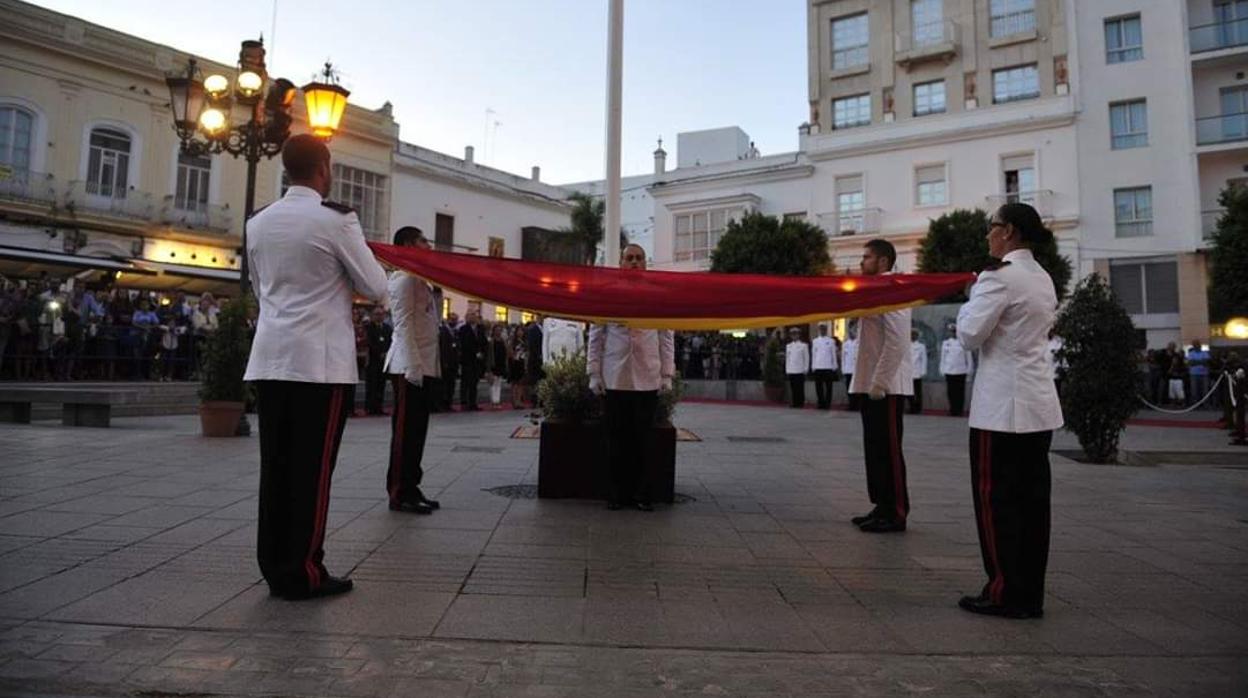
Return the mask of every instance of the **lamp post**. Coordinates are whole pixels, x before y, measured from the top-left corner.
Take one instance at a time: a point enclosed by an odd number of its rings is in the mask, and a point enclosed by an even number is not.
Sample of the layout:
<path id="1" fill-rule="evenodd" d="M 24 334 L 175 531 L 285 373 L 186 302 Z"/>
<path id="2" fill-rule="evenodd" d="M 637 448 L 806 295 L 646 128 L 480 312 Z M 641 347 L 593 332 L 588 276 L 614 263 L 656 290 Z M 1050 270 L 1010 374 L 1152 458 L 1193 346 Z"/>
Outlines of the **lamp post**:
<path id="1" fill-rule="evenodd" d="M 247 172 L 239 287 L 244 295 L 251 290 L 248 269 L 246 222 L 254 212 L 256 171 L 259 161 L 279 154 L 290 133 L 292 104 L 296 95 L 296 85 L 284 78 L 270 79 L 265 66 L 265 50 L 261 40 L 244 40 L 240 51 L 236 74 L 233 80 L 221 73 L 202 77 L 197 63 L 192 57 L 182 73 L 167 78 L 175 130 L 181 143 L 181 152 L 189 157 L 225 153 L 246 160 Z M 336 84 L 331 65 L 327 63 L 322 74 L 324 81 L 314 81 L 302 87 L 306 100 L 308 125 L 314 135 L 329 141 L 337 130 L 346 107 L 349 91 Z M 235 125 L 233 117 L 236 113 L 245 114 L 246 120 Z"/>

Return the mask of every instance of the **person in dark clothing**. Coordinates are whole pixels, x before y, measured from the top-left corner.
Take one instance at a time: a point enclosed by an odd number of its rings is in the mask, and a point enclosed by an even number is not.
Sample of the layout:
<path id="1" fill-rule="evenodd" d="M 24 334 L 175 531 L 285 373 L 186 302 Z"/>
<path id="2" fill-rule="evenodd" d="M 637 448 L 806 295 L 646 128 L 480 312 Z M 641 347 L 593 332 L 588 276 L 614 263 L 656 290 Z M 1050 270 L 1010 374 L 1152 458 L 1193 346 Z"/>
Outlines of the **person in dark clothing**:
<path id="1" fill-rule="evenodd" d="M 526 375 L 526 381 L 530 390 L 535 391 L 537 384 L 544 376 L 542 365 L 542 355 L 543 333 L 541 327 L 541 318 L 535 316 L 525 329 L 524 333 L 527 356 Z"/>
<path id="2" fill-rule="evenodd" d="M 450 411 L 452 404 L 459 367 L 459 358 L 456 331 L 458 324 L 458 316 L 454 313 L 449 313 L 446 319 L 439 326 L 439 359 L 441 371 L 441 393 L 438 397 L 437 403 L 441 411 Z"/>
<path id="3" fill-rule="evenodd" d="M 367 353 L 365 395 L 365 407 L 367 415 L 380 415 L 384 413 L 383 408 L 386 378 L 383 368 L 386 355 L 391 345 L 393 328 L 386 322 L 386 311 L 380 306 L 372 311 L 370 321 L 365 326 L 367 341 Z"/>
<path id="4" fill-rule="evenodd" d="M 481 376 L 486 348 L 486 343 L 478 312 L 471 309 L 467 315 L 467 321 L 459 329 L 457 334 L 460 364 L 460 398 L 461 408 L 468 411 L 479 411 L 477 394 L 479 380 Z"/>

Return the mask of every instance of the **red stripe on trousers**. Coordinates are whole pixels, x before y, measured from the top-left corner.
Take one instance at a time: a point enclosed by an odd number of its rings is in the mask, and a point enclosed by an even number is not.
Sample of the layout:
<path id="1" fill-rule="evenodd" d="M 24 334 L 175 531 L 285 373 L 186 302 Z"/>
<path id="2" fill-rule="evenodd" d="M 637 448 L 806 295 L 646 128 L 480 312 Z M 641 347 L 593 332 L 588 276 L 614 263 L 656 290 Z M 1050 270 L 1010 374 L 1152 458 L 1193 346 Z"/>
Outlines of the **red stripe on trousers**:
<path id="1" fill-rule="evenodd" d="M 327 514 L 329 485 L 329 480 L 337 432 L 337 424 L 341 415 L 344 387 L 335 387 L 331 399 L 318 483 L 318 492 L 313 531 L 305 561 L 305 569 L 308 575 L 310 589 L 316 589 L 321 585 L 320 571 L 314 559 L 316 552 L 322 545 Z"/>
<path id="2" fill-rule="evenodd" d="M 1004 585 L 1004 575 L 998 560 L 991 502 L 991 434 L 986 431 L 980 431 L 980 475 L 981 523 L 984 532 L 985 544 L 989 553 L 989 560 L 994 572 L 988 588 L 990 600 L 994 603 L 1001 604 Z"/>
<path id="3" fill-rule="evenodd" d="M 904 522 L 907 516 L 904 499 L 904 489 L 900 452 L 900 446 L 896 426 L 896 417 L 898 398 L 890 396 L 886 398 L 889 402 L 888 414 L 890 441 L 890 452 L 893 470 L 895 504 L 898 521 Z"/>
<path id="4" fill-rule="evenodd" d="M 393 381 L 396 388 L 395 423 L 392 436 L 391 458 L 388 482 L 388 496 L 390 504 L 396 504 L 399 500 L 402 472 L 403 441 L 405 434 L 405 413 L 407 386 L 407 380 L 403 379 Z"/>

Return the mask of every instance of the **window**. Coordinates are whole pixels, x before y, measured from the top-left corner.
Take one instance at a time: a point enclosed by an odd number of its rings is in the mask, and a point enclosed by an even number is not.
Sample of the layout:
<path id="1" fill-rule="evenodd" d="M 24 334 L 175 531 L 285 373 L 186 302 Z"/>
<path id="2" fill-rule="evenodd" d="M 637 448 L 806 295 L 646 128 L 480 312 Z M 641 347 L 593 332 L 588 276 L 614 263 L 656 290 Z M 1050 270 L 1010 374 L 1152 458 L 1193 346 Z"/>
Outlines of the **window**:
<path id="1" fill-rule="evenodd" d="M 34 122 L 34 115 L 23 109 L 11 106 L 2 106 L 0 110 L 0 167 L 16 174 L 28 173 L 30 169 Z"/>
<path id="2" fill-rule="evenodd" d="M 919 116 L 931 114 L 942 113 L 946 111 L 945 81 L 941 80 L 914 85 L 914 115 Z"/>
<path id="3" fill-rule="evenodd" d="M 1105 20 L 1105 33 L 1106 55 L 1107 63 L 1111 64 L 1141 60 L 1143 57 L 1141 20 L 1139 15 Z"/>
<path id="4" fill-rule="evenodd" d="M 991 0 L 990 7 L 991 25 L 989 34 L 993 37 L 1002 37 L 1034 31 L 1036 27 L 1034 0 Z"/>
<path id="5" fill-rule="evenodd" d="M 1115 264 L 1110 267 L 1110 285 L 1127 312 L 1134 315 L 1143 314 L 1177 313 L 1179 309 L 1178 296 L 1177 263 L 1172 261 Z"/>
<path id="6" fill-rule="evenodd" d="M 503 238 L 495 237 L 489 237 L 488 240 L 487 252 L 488 256 L 501 258 L 505 256 L 505 241 Z"/>
<path id="7" fill-rule="evenodd" d="M 1241 45 L 1248 42 L 1248 0 L 1217 0 L 1214 4 L 1215 23 L 1218 31 L 1216 48 L 1223 48 Z"/>
<path id="8" fill-rule="evenodd" d="M 1035 98 L 1040 95 L 1038 70 L 1036 64 L 1003 69 L 993 71 L 993 103 L 1004 103 Z"/>
<path id="9" fill-rule="evenodd" d="M 944 164 L 935 165 L 922 166 L 916 169 L 916 201 L 918 206 L 936 206 L 948 204 L 946 173 L 946 168 Z"/>
<path id="10" fill-rule="evenodd" d="M 834 129 L 841 129 L 870 124 L 871 120 L 871 102 L 869 93 L 833 100 Z"/>
<path id="11" fill-rule="evenodd" d="M 1138 187 L 1134 188 L 1115 189 L 1113 194 L 1114 198 L 1116 233 L 1116 237 L 1136 237 L 1152 235 L 1152 223 L 1153 215 L 1152 206 L 1151 187 Z"/>
<path id="12" fill-rule="evenodd" d="M 509 312 L 507 307 L 503 306 L 495 306 L 494 320 L 498 323 L 507 324 L 509 317 Z"/>
<path id="13" fill-rule="evenodd" d="M 869 43 L 868 16 L 866 12 L 851 16 L 832 20 L 832 70 L 838 70 L 867 65 L 869 61 Z"/>
<path id="14" fill-rule="evenodd" d="M 110 128 L 97 128 L 92 130 L 89 139 L 88 167 L 86 189 L 88 194 L 120 199 L 126 196 L 131 144 L 131 136 L 121 131 Z"/>
<path id="15" fill-rule="evenodd" d="M 178 156 L 176 186 L 174 201 L 175 208 L 186 211 L 205 211 L 208 203 L 209 181 L 211 169 L 211 158 L 205 157 L 189 156 L 181 153 Z"/>
<path id="16" fill-rule="evenodd" d="M 1148 130 L 1146 104 L 1146 100 L 1134 100 L 1134 101 L 1110 104 L 1111 147 L 1116 150 L 1148 146 Z"/>
<path id="17" fill-rule="evenodd" d="M 442 302 L 441 315 L 442 320 L 448 319 L 451 311 L 452 304 L 450 298 L 443 298 Z"/>
<path id="18" fill-rule="evenodd" d="M 436 250 L 443 251 L 451 251 L 454 246 L 454 216 L 439 213 L 435 215 L 435 237 L 434 244 Z"/>
<path id="19" fill-rule="evenodd" d="M 675 261 L 683 261 L 707 259 L 712 251 L 716 248 L 729 221 L 734 220 L 742 214 L 742 210 L 738 208 L 720 208 L 675 216 L 676 242 Z"/>
<path id="20" fill-rule="evenodd" d="M 917 47 L 939 43 L 944 39 L 943 30 L 943 0 L 912 0 L 911 5 L 913 44 Z"/>
<path id="21" fill-rule="evenodd" d="M 783 214 L 782 222 L 794 221 L 803 222 L 807 220 L 807 214 L 804 210 L 800 212 L 792 212 Z"/>
<path id="22" fill-rule="evenodd" d="M 865 194 L 861 174 L 835 178 L 837 205 L 838 233 L 842 235 L 851 234 L 864 229 Z"/>
<path id="23" fill-rule="evenodd" d="M 1003 180 L 1007 203 L 1023 202 L 1035 205 L 1035 201 L 1037 185 L 1034 164 L 1034 157 L 1030 154 L 1007 157 L 1003 161 Z"/>
<path id="24" fill-rule="evenodd" d="M 333 199 L 356 209 L 365 237 L 372 239 L 384 239 L 386 222 L 386 176 L 361 169 L 338 164 L 333 164 Z"/>

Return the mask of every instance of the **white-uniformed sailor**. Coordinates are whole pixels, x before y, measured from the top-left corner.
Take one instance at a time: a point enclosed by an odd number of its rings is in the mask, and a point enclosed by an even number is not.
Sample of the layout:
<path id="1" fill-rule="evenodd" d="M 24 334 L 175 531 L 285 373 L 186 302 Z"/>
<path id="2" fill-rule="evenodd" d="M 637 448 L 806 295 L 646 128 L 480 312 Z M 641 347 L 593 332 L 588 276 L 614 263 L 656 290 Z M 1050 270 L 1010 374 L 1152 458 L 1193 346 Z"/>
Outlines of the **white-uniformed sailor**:
<path id="1" fill-rule="evenodd" d="M 828 335 L 828 324 L 819 324 L 819 336 L 812 341 L 812 352 L 811 363 L 816 389 L 818 409 L 830 409 L 833 395 L 833 386 L 836 380 L 836 374 L 839 367 L 836 343 L 834 339 Z"/>

